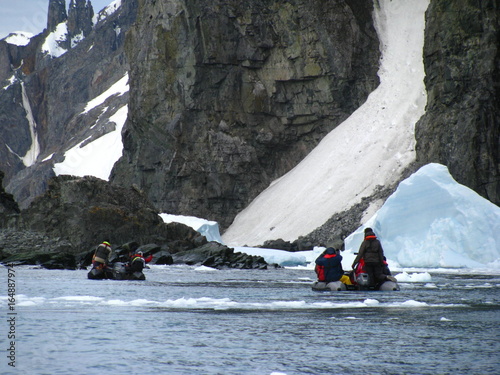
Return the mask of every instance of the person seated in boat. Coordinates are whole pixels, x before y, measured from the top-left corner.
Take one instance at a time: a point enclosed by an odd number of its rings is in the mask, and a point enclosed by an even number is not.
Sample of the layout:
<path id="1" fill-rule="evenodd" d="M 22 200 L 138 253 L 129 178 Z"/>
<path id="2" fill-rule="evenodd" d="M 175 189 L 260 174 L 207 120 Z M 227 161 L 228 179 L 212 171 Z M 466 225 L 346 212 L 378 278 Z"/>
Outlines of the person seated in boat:
<path id="1" fill-rule="evenodd" d="M 100 269 L 104 269 L 108 264 L 109 260 L 111 256 L 112 250 L 110 242 L 107 239 L 100 244 L 97 247 L 93 256 L 92 262 L 93 268 Z"/>
<path id="2" fill-rule="evenodd" d="M 153 258 L 152 254 L 150 255 L 146 258 L 144 258 L 143 253 L 142 251 L 138 251 L 130 257 L 130 261 L 126 270 L 130 273 L 138 272 L 142 272 L 146 264 L 150 262 Z"/>
<path id="3" fill-rule="evenodd" d="M 384 255 L 383 268 L 383 274 L 388 275 L 386 276 L 391 276 L 392 274 L 389 268 L 388 263 L 385 256 Z"/>
<path id="4" fill-rule="evenodd" d="M 352 268 L 356 269 L 357 264 L 362 260 L 364 261 L 363 267 L 365 272 L 368 274 L 371 286 L 375 286 L 378 284 L 388 280 L 394 282 L 398 281 L 393 277 L 384 273 L 384 261 L 385 259 L 383 249 L 381 243 L 377 238 L 375 234 L 371 228 L 365 228 L 364 233 L 364 240 L 360 246 L 357 256 L 352 264 Z"/>
<path id="5" fill-rule="evenodd" d="M 338 251 L 331 247 L 328 247 L 315 261 L 316 264 L 315 269 L 318 279 L 318 281 L 327 283 L 341 280 L 344 275 L 341 262 L 342 258 Z"/>

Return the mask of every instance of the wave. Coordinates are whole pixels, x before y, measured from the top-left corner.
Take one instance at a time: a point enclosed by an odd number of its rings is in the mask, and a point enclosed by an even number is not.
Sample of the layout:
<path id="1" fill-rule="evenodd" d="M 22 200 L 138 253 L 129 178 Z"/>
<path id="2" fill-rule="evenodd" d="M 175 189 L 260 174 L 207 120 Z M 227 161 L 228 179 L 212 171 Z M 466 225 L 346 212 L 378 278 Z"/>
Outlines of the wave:
<path id="1" fill-rule="evenodd" d="M 94 296 L 65 296 L 52 298 L 38 297 L 30 297 L 23 295 L 17 295 L 17 307 L 37 307 L 46 306 L 51 307 L 55 306 L 64 307 L 92 306 L 115 307 L 141 307 L 174 310 L 218 310 L 267 311 L 281 310 L 285 311 L 302 310 L 354 309 L 373 308 L 422 308 L 467 306 L 462 304 L 434 304 L 410 299 L 402 302 L 381 302 L 376 299 L 369 298 L 362 301 L 356 301 L 334 302 L 330 301 L 314 302 L 307 302 L 303 300 L 289 301 L 255 302 L 240 302 L 225 298 L 209 298 L 211 297 L 169 299 L 161 301 L 146 299 L 139 299 L 127 300 L 112 298 L 108 299 Z M 0 297 L 0 300 L 6 300 L 8 297 Z"/>

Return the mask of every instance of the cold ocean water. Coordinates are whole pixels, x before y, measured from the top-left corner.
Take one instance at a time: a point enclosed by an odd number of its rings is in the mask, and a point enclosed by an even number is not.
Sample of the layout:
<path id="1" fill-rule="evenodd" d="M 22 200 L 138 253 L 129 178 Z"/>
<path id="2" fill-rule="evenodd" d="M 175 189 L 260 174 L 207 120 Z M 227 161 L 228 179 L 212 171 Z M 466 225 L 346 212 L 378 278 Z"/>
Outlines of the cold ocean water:
<path id="1" fill-rule="evenodd" d="M 9 345 L 8 330 L 7 268 L 1 267 L 5 287 L 1 299 L 2 327 L 0 341 L 3 354 L 0 363 L 0 374 L 102 374 L 111 375 L 136 374 L 258 374 L 499 374 L 500 274 L 460 271 L 431 273 L 432 280 L 420 283 L 402 283 L 400 292 L 312 292 L 311 287 L 315 272 L 309 270 L 283 269 L 262 271 L 238 270 L 218 271 L 186 266 L 153 266 L 145 271 L 147 281 L 87 280 L 87 271 L 47 270 L 24 266 L 15 268 L 15 368 L 8 366 Z"/>

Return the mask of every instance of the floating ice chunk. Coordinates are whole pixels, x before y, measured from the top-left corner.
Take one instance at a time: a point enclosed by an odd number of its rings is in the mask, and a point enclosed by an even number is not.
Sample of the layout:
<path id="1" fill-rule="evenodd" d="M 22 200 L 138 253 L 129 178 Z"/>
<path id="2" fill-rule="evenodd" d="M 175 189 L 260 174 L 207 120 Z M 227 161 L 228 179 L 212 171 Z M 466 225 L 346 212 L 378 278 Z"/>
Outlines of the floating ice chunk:
<path id="1" fill-rule="evenodd" d="M 418 273 L 409 274 L 405 271 L 401 273 L 396 275 L 395 277 L 398 281 L 399 282 L 430 282 L 432 279 L 431 275 L 428 272 Z"/>

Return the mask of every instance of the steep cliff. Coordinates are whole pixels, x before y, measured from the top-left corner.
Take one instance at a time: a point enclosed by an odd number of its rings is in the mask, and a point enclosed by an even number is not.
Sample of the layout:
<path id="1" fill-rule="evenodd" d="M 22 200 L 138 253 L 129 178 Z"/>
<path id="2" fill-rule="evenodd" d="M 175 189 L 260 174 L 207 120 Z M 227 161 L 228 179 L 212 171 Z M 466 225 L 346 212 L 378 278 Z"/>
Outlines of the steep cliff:
<path id="1" fill-rule="evenodd" d="M 126 49 L 130 64 L 130 86 L 129 117 L 124 135 L 124 156 L 114 167 L 112 182 L 123 185 L 138 184 L 159 209 L 170 213 L 195 215 L 219 221 L 222 227 L 227 226 L 236 214 L 272 181 L 289 170 L 317 145 L 321 138 L 352 113 L 378 84 L 377 72 L 379 53 L 378 42 L 371 18 L 372 3 L 364 1 L 310 1 L 297 0 L 288 2 L 255 0 L 244 2 L 233 0 L 199 1 L 177 0 L 166 2 L 139 1 L 138 21 L 127 36 Z"/>
<path id="2" fill-rule="evenodd" d="M 447 165 L 451 173 L 458 182 L 471 188 L 495 204 L 500 205 L 500 6 L 497 0 L 480 1 L 472 0 L 440 1 L 432 0 L 427 11 L 427 22 L 424 51 L 424 60 L 426 75 L 425 82 L 428 93 L 426 113 L 416 126 L 417 159 L 420 164 L 437 162 Z"/>
<path id="3" fill-rule="evenodd" d="M 0 91 L 0 122 L 1 126 L 0 167 L 5 173 L 6 190 L 14 194 L 21 207 L 25 208 L 38 195 L 42 194 L 47 187 L 47 180 L 54 175 L 53 168 L 55 163 L 62 161 L 67 150 L 82 142 L 94 139 L 112 130 L 115 126 L 108 119 L 128 102 L 128 94 L 113 97 L 93 110 L 84 112 L 88 102 L 105 91 L 127 73 L 128 67 L 123 48 L 126 31 L 135 20 L 137 4 L 135 0 L 124 0 L 116 13 L 105 12 L 98 15 L 98 22 L 93 24 L 93 9 L 89 0 L 71 0 L 67 16 L 64 0 L 50 0 L 47 29 L 33 39 L 25 46 L 10 44 L 4 40 L 0 41 L 0 80 L 5 88 Z"/>
<path id="4" fill-rule="evenodd" d="M 47 180 L 54 175 L 54 164 L 62 161 L 67 150 L 79 144 L 88 143 L 115 128 L 110 118 L 128 103 L 129 117 L 123 136 L 124 151 L 110 178 L 115 185 L 140 187 L 159 211 L 199 216 L 220 222 L 222 229 L 269 184 L 297 165 L 326 135 L 360 106 L 378 85 L 379 42 L 373 26 L 372 9 L 380 3 L 361 0 L 303 1 L 175 0 L 165 1 L 123 0 L 115 13 L 102 12 L 92 19 L 93 10 L 90 1 L 72 0 L 67 13 L 65 0 L 50 0 L 47 29 L 23 47 L 0 41 L 0 170 L 5 171 L 6 192 L 12 193 L 22 209 L 47 189 Z M 499 6 L 497 0 L 431 0 L 426 15 L 424 58 L 428 96 L 426 112 L 415 127 L 417 161 L 401 177 L 405 178 L 423 164 L 435 161 L 448 166 L 455 179 L 500 205 L 500 109 Z M 304 239 L 313 243 L 342 239 L 357 227 L 373 201 L 383 201 L 396 186 L 382 186 L 370 197 L 345 212 L 333 212 L 330 220 Z M 92 110 L 85 112 L 86 105 L 130 72 L 130 94 L 112 96 Z M 60 40 L 55 40 L 57 29 L 63 23 L 67 31 Z"/>

